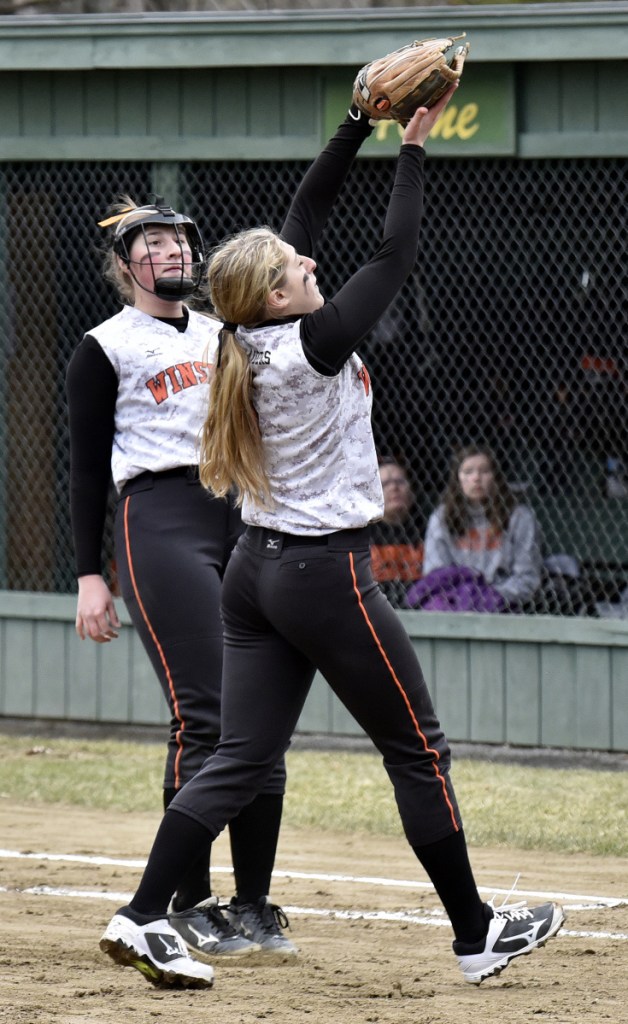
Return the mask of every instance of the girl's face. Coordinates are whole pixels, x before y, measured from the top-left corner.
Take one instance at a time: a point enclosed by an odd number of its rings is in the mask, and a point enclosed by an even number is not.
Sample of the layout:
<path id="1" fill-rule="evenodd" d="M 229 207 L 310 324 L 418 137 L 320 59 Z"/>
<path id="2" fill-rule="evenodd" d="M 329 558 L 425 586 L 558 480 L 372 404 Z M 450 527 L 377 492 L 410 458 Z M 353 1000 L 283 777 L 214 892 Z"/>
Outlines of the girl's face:
<path id="1" fill-rule="evenodd" d="M 390 522 L 403 521 L 409 513 L 413 500 L 413 496 L 408 479 L 402 467 L 395 464 L 383 464 L 380 468 L 380 476 L 384 497 L 384 520 Z"/>
<path id="2" fill-rule="evenodd" d="M 141 230 L 132 243 L 129 253 L 132 272 L 137 281 L 133 281 L 136 303 L 145 292 L 154 293 L 155 280 L 171 278 L 191 277 L 192 253 L 184 232 L 180 231 L 178 235 L 174 227 L 156 224 L 148 224 L 145 228 L 145 237 Z"/>
<path id="3" fill-rule="evenodd" d="M 288 258 L 284 279 L 275 291 L 280 292 L 284 299 L 283 315 L 287 316 L 308 313 L 320 308 L 325 302 L 319 290 L 314 273 L 316 262 L 311 258 L 297 254 L 294 247 L 283 242 L 281 244 Z"/>
<path id="4" fill-rule="evenodd" d="M 458 473 L 458 478 L 463 494 L 469 502 L 478 504 L 491 497 L 494 491 L 494 472 L 489 458 L 482 454 L 477 454 L 466 457 L 461 464 Z"/>

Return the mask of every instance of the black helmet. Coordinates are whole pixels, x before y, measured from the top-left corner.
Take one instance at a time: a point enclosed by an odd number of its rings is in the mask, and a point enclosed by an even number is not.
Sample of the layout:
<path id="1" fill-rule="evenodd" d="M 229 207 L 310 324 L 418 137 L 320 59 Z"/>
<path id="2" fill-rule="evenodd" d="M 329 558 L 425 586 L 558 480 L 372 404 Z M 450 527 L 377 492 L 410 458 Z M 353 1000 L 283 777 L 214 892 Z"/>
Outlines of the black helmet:
<path id="1" fill-rule="evenodd" d="M 131 268 L 130 247 L 137 234 L 141 232 L 146 238 L 146 226 L 152 224 L 173 227 L 181 245 L 181 232 L 185 236 L 192 253 L 191 277 L 185 277 L 183 265 L 180 277 L 160 279 L 156 277 L 152 259 L 149 250 L 149 259 L 154 279 L 154 292 L 158 298 L 170 301 L 177 301 L 190 295 L 200 287 L 205 261 L 203 241 L 196 223 L 188 216 L 177 212 L 167 205 L 162 197 L 156 195 L 154 203 L 131 209 L 121 215 L 116 222 L 113 241 L 113 250 L 127 265 L 136 283 L 140 286 Z M 109 222 L 105 221 L 100 224 L 105 226 Z"/>

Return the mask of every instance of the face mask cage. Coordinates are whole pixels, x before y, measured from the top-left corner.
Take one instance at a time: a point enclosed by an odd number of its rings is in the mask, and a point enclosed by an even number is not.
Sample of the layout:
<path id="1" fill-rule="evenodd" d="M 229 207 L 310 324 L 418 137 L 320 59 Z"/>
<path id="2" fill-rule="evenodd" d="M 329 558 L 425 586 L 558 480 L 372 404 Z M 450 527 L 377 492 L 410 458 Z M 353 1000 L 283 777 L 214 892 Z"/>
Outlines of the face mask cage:
<path id="1" fill-rule="evenodd" d="M 113 244 L 113 250 L 126 264 L 136 284 L 144 290 L 150 291 L 138 281 L 133 271 L 133 265 L 130 255 L 130 247 L 139 232 L 144 238 L 153 280 L 153 291 L 156 296 L 167 301 L 178 301 L 194 293 L 200 286 L 205 265 L 205 256 L 202 238 L 195 222 L 188 216 L 178 213 L 166 204 L 162 197 L 156 196 L 155 203 L 131 211 L 122 217 L 116 228 Z M 173 227 L 181 250 L 181 273 L 163 278 L 158 277 L 148 243 L 146 227 L 154 224 L 164 227 Z M 191 251 L 192 261 L 188 277 L 183 262 L 183 252 L 182 245 L 186 240 Z"/>

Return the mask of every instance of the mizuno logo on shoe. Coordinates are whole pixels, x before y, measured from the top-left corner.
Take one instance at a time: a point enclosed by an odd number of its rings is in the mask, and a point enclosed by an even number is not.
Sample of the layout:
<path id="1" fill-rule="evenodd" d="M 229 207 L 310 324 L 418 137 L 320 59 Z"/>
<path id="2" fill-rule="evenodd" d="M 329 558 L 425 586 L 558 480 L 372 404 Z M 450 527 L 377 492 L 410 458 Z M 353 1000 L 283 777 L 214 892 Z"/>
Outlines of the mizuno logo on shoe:
<path id="1" fill-rule="evenodd" d="M 177 958 L 182 957 L 187 958 L 188 954 L 182 943 L 169 934 L 145 932 L 145 939 L 151 954 L 154 960 L 164 963 Z"/>
<path id="2" fill-rule="evenodd" d="M 508 922 L 495 942 L 493 948 L 493 952 L 499 952 L 505 950 L 518 948 L 522 946 L 530 946 L 536 943 L 539 937 L 539 934 L 544 933 L 549 923 L 548 919 L 544 918 L 539 921 L 534 921 L 522 928 L 522 922 Z"/>
<path id="3" fill-rule="evenodd" d="M 196 938 L 194 945 L 202 949 L 203 948 L 208 945 L 214 945 L 218 943 L 218 938 L 212 935 L 204 935 L 190 924 L 188 924 L 188 929 Z"/>

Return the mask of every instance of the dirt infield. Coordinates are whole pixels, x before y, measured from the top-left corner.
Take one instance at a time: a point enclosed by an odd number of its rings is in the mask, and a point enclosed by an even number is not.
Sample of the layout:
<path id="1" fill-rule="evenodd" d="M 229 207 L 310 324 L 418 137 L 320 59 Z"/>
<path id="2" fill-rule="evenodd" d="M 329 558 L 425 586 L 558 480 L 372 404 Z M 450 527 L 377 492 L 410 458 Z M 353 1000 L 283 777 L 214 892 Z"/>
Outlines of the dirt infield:
<path id="1" fill-rule="evenodd" d="M 138 865 L 97 863 L 90 858 L 144 859 L 153 837 L 157 818 L 16 804 L 0 798 L 2 944 L 0 956 L 0 1020 L 17 1024 L 158 1024 L 162 1022 L 250 1024 L 265 1020 L 285 1024 L 499 1024 L 628 1022 L 628 864 L 620 859 L 530 854 L 522 851 L 479 849 L 471 850 L 479 886 L 507 890 L 520 871 L 519 889 L 537 893 L 529 902 L 542 902 L 544 894 L 563 893 L 568 917 L 564 931 L 545 948 L 515 962 L 505 973 L 477 988 L 463 982 L 451 953 L 449 925 L 442 926 L 438 902 L 404 840 L 283 830 L 272 896 L 289 910 L 291 933 L 302 951 L 295 965 L 266 967 L 218 966 L 212 991 L 165 991 L 151 987 L 136 971 L 116 967 L 98 949 L 99 935 L 125 894 L 134 890 L 141 869 Z M 228 867 L 227 843 L 222 839 L 216 844 L 215 867 Z M 230 895 L 229 873 L 215 873 L 216 891 Z"/>

